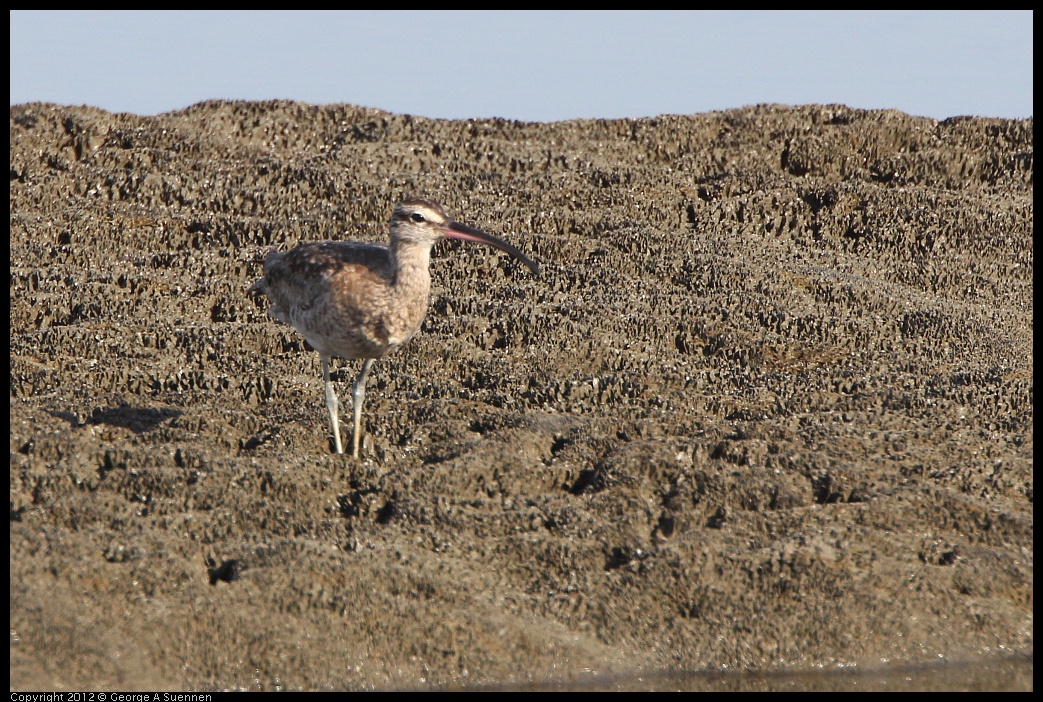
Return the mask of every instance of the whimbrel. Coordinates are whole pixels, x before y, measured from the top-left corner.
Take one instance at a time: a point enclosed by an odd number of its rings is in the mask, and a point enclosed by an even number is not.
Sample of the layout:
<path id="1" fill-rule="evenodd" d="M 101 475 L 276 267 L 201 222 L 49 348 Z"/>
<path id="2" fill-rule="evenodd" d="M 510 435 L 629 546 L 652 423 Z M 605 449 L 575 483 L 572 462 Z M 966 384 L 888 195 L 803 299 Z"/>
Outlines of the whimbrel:
<path id="1" fill-rule="evenodd" d="M 338 417 L 339 403 L 330 380 L 330 358 L 365 359 L 353 387 L 353 457 L 359 458 L 360 426 L 367 378 L 375 360 L 390 354 L 411 339 L 419 329 L 429 306 L 431 249 L 439 239 L 446 237 L 483 243 L 502 250 L 524 263 L 535 274 L 539 266 L 513 245 L 451 219 L 439 204 L 419 199 L 406 199 L 395 208 L 390 223 L 390 244 L 336 241 L 304 243 L 287 252 L 270 251 L 264 260 L 264 275 L 249 290 L 265 293 L 270 301 L 269 314 L 280 322 L 293 326 L 320 355 L 326 404 L 329 414 L 336 452 L 343 453 Z"/>

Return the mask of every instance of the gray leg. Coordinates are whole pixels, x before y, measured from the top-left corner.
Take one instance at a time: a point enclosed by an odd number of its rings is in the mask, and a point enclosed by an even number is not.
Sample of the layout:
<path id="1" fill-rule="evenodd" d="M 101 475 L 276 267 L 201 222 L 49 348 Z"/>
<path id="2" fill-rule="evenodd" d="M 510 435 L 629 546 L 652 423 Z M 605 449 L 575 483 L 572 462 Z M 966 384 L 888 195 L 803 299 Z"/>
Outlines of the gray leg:
<path id="1" fill-rule="evenodd" d="M 341 455 L 343 451 L 341 439 L 338 414 L 339 404 L 330 379 L 329 370 L 330 358 L 326 356 L 321 356 L 322 367 L 325 390 L 325 396 L 326 406 L 329 412 L 333 435 L 335 443 L 336 452 Z"/>
<path id="2" fill-rule="evenodd" d="M 353 457 L 357 459 L 359 456 L 359 446 L 361 434 L 361 424 L 362 408 L 364 400 L 366 384 L 369 372 L 374 362 L 374 359 L 366 359 L 356 380 L 353 389 L 353 410 L 354 424 L 353 447 Z"/>

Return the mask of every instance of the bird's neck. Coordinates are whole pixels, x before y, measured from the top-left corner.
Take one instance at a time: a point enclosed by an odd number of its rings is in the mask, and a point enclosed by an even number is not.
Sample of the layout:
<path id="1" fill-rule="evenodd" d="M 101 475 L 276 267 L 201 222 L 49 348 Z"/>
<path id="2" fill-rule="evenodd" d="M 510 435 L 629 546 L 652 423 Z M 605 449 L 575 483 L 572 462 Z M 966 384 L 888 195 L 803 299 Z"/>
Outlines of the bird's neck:
<path id="1" fill-rule="evenodd" d="M 391 247 L 394 275 L 393 285 L 401 294 L 410 295 L 420 294 L 426 296 L 430 288 L 430 277 L 431 245 L 404 241 L 395 241 Z"/>

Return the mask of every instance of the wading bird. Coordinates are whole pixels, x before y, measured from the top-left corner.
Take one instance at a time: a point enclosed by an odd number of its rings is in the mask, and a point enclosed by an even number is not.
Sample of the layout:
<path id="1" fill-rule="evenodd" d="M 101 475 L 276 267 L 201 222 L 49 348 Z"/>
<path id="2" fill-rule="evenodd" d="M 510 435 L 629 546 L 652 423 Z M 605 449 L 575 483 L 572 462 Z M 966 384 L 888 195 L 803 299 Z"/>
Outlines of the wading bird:
<path id="1" fill-rule="evenodd" d="M 430 296 L 430 263 L 432 246 L 443 237 L 483 243 L 506 252 L 526 265 L 535 274 L 539 266 L 513 245 L 451 219 L 438 203 L 410 198 L 397 205 L 390 221 L 390 244 L 338 241 L 304 243 L 287 252 L 271 251 L 264 260 L 264 275 L 249 290 L 266 294 L 270 301 L 269 314 L 280 322 L 293 326 L 320 355 L 326 404 L 329 413 L 336 453 L 343 453 L 339 424 L 339 402 L 330 380 L 330 358 L 365 359 L 353 387 L 353 457 L 359 456 L 361 417 L 367 379 L 374 361 L 398 349 L 417 333 L 426 314 Z"/>

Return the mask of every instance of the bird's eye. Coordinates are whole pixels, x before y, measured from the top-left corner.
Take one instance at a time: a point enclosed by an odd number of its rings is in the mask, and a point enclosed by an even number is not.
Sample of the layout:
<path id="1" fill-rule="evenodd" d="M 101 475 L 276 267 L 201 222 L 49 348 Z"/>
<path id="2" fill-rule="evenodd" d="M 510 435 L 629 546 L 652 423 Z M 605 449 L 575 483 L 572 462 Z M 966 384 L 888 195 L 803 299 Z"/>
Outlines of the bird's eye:
<path id="1" fill-rule="evenodd" d="M 420 212 L 416 212 L 412 214 L 411 213 L 410 218 L 415 222 L 424 222 L 425 220 L 424 216 Z"/>

